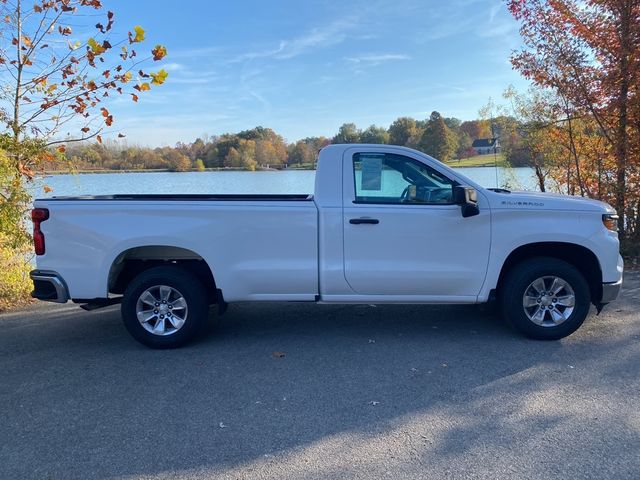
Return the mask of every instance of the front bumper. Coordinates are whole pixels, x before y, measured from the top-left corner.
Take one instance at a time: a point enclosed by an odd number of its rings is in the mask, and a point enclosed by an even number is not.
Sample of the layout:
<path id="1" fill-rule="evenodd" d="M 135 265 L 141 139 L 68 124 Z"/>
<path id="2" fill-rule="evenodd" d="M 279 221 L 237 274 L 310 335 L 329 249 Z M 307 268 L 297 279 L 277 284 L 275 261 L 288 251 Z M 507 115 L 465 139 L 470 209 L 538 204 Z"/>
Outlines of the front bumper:
<path id="1" fill-rule="evenodd" d="M 610 302 L 615 300 L 618 296 L 621 290 L 622 284 L 622 277 L 619 281 L 611 283 L 602 283 L 602 297 L 600 303 L 602 304 L 606 304 Z"/>
<path id="2" fill-rule="evenodd" d="M 30 272 L 30 277 L 34 284 L 34 289 L 31 294 L 32 297 L 40 300 L 61 303 L 66 303 L 69 299 L 68 290 L 66 284 L 62 278 L 57 272 L 42 270 L 34 270 Z"/>

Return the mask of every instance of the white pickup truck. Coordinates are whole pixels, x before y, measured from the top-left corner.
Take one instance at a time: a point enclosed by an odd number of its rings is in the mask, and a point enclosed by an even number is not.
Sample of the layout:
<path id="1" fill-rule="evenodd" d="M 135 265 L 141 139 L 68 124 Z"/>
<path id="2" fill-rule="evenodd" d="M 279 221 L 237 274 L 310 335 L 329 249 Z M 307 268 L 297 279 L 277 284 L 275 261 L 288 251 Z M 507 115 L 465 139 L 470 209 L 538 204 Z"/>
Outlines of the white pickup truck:
<path id="1" fill-rule="evenodd" d="M 584 321 L 593 303 L 597 309 L 616 298 L 622 285 L 623 263 L 619 253 L 616 212 L 607 203 L 576 197 L 483 188 L 428 155 L 395 145 L 330 145 L 319 152 L 314 195 L 123 195 L 49 198 L 36 200 L 32 214 L 37 267 L 31 274 L 35 287 L 33 296 L 45 301 L 83 303 L 87 309 L 120 302 L 125 327 L 139 342 L 154 348 L 178 347 L 190 340 L 208 317 L 209 306 L 216 303 L 222 312 L 229 301 L 285 301 L 331 303 L 429 303 L 472 304 L 497 300 L 506 319 L 525 336 L 541 339 L 558 339 L 573 333 Z"/>

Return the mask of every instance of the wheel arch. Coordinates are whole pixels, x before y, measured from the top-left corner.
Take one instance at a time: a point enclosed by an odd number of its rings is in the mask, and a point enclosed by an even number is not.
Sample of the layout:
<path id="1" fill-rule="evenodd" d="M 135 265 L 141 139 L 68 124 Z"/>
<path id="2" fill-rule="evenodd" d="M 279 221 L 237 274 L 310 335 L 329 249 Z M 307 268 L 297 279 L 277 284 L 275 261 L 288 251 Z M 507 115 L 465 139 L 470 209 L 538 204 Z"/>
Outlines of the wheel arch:
<path id="1" fill-rule="evenodd" d="M 111 263 L 108 272 L 107 289 L 109 293 L 119 294 L 123 293 L 130 281 L 141 273 L 153 267 L 168 265 L 176 265 L 192 274 L 199 279 L 207 291 L 210 303 L 217 303 L 221 298 L 221 293 L 217 287 L 213 272 L 207 261 L 195 251 L 187 248 L 163 244 L 145 245 L 130 247 L 117 254 Z"/>
<path id="2" fill-rule="evenodd" d="M 500 291 L 507 273 L 510 270 L 523 261 L 531 258 L 540 257 L 548 257 L 563 260 L 572 265 L 583 275 L 589 286 L 592 302 L 596 302 L 602 297 L 602 272 L 600 264 L 596 255 L 593 251 L 583 245 L 567 242 L 536 242 L 519 246 L 512 251 L 506 258 L 501 268 L 496 287 L 496 291 Z"/>

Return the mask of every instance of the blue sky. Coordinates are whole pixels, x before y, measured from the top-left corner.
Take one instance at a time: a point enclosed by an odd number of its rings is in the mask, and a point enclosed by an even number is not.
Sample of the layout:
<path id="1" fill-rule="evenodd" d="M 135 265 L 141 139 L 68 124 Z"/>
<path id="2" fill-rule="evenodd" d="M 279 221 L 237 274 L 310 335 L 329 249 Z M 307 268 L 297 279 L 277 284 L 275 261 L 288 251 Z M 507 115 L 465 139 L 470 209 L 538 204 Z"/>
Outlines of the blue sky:
<path id="1" fill-rule="evenodd" d="M 406 0 L 278 1 L 236 0 L 232 2 L 194 0 L 117 2 L 106 0 L 104 5 L 115 12 L 118 31 L 140 23 L 147 32 L 146 48 L 162 42 L 169 52 L 163 67 L 170 73 L 166 84 L 141 97 L 139 104 L 123 101 L 114 102 L 111 109 L 116 115 L 117 127 L 127 134 L 128 142 L 144 145 L 172 145 L 179 141 L 191 141 L 205 133 L 211 135 L 237 131 L 260 125 L 275 129 L 289 141 L 316 135 L 332 136 L 343 122 L 353 122 L 362 128 L 375 124 L 386 127 L 398 116 L 425 118 L 434 110 L 463 119 L 477 118 L 478 111 L 491 97 L 497 101 L 509 83 L 523 90 L 527 83 L 512 70 L 507 57 L 520 44 L 516 22 L 510 17 L 503 0 Z"/>

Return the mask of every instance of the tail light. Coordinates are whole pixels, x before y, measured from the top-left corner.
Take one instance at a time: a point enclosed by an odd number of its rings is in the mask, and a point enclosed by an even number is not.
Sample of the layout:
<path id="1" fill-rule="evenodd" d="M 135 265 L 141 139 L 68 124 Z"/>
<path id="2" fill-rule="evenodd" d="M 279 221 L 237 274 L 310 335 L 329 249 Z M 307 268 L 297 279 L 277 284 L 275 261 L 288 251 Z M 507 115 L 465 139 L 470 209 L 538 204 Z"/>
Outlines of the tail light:
<path id="1" fill-rule="evenodd" d="M 49 218 L 49 210 L 42 208 L 34 208 L 31 214 L 33 225 L 33 233 L 34 247 L 36 255 L 43 255 L 45 252 L 45 238 L 43 233 L 40 228 L 41 223 Z"/>

